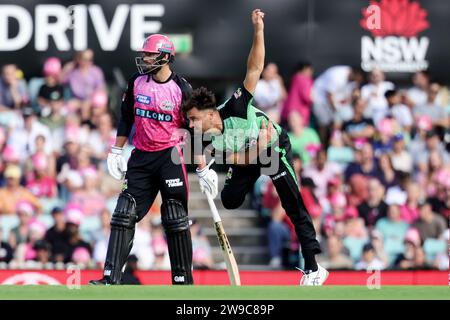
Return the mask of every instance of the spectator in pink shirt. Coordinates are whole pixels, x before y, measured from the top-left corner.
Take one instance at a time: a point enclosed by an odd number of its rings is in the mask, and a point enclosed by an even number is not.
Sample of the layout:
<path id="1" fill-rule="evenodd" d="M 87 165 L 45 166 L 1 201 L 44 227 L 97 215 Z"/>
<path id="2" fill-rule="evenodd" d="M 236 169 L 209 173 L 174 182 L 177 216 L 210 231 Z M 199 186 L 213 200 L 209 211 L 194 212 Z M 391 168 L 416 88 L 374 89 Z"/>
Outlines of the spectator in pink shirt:
<path id="1" fill-rule="evenodd" d="M 293 77 L 291 83 L 287 98 L 283 107 L 281 115 L 281 122 L 286 124 L 289 115 L 292 111 L 296 111 L 300 113 L 306 125 L 309 123 L 312 104 L 311 92 L 313 84 L 313 66 L 308 62 L 300 62 L 297 67 L 297 71 Z"/>
<path id="2" fill-rule="evenodd" d="M 93 63 L 94 57 L 94 53 L 90 48 L 76 54 L 74 61 L 67 63 L 64 67 L 61 74 L 63 84 L 68 84 L 71 90 L 72 96 L 74 98 L 71 102 L 71 106 L 76 110 L 81 109 L 83 120 L 87 120 L 90 113 L 90 100 L 93 94 L 96 90 L 105 89 L 105 81 L 103 71 Z"/>
<path id="3" fill-rule="evenodd" d="M 409 224 L 411 224 L 419 218 L 419 203 L 421 199 L 420 189 L 418 185 L 412 182 L 407 188 L 407 199 L 405 204 L 400 207 L 401 217 L 402 220 Z"/>
<path id="4" fill-rule="evenodd" d="M 48 175 L 48 160 L 46 155 L 40 152 L 33 155 L 31 160 L 33 171 L 27 178 L 27 189 L 31 191 L 36 197 L 43 198 L 54 198 L 57 194 L 57 190 L 56 179 Z"/>

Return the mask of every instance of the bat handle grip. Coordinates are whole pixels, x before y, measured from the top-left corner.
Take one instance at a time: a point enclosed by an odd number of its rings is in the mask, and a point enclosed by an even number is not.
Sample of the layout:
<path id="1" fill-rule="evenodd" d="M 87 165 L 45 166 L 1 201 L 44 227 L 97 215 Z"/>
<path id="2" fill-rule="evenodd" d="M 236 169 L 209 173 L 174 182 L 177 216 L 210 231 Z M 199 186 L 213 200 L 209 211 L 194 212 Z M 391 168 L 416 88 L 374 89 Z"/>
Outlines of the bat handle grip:
<path id="1" fill-rule="evenodd" d="M 213 199 L 211 195 L 210 195 L 208 191 L 205 192 L 208 202 L 208 203 L 212 212 L 214 222 L 217 223 L 217 222 L 221 222 L 221 219 L 215 204 Z"/>

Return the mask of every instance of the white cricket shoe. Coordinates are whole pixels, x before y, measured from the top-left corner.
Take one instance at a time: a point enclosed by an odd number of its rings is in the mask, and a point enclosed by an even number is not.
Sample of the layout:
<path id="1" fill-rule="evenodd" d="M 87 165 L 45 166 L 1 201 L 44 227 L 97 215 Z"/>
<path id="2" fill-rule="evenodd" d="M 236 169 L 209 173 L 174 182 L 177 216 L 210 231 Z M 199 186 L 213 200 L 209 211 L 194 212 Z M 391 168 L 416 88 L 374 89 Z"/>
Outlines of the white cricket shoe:
<path id="1" fill-rule="evenodd" d="M 300 281 L 300 285 L 305 286 L 320 286 L 325 282 L 329 275 L 329 272 L 324 268 L 318 264 L 318 270 L 314 272 L 306 273 L 302 270 L 298 268 L 297 269 L 301 271 L 303 273 L 303 277 Z"/>

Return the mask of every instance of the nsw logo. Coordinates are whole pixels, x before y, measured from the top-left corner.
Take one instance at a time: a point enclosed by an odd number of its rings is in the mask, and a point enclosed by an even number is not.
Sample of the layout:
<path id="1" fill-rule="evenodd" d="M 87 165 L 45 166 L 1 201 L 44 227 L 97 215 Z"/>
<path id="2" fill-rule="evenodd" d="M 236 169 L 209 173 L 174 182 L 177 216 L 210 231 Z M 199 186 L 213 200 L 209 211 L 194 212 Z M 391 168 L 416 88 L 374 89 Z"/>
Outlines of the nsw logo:
<path id="1" fill-rule="evenodd" d="M 387 1 L 377 1 L 371 0 L 369 6 L 363 10 L 363 19 L 360 20 L 360 26 L 364 29 L 370 32 L 372 36 L 364 35 L 361 39 L 361 66 L 364 71 L 370 71 L 377 67 L 386 72 L 414 72 L 427 69 L 429 64 L 426 58 L 427 51 L 430 43 L 430 39 L 424 36 L 420 37 L 419 34 L 430 27 L 427 17 L 427 11 L 420 6 L 417 2 L 409 0 Z"/>
<path id="2" fill-rule="evenodd" d="M 149 105 L 151 101 L 151 97 L 139 94 L 136 96 L 136 100 L 139 104 L 140 103 L 144 104 Z"/>

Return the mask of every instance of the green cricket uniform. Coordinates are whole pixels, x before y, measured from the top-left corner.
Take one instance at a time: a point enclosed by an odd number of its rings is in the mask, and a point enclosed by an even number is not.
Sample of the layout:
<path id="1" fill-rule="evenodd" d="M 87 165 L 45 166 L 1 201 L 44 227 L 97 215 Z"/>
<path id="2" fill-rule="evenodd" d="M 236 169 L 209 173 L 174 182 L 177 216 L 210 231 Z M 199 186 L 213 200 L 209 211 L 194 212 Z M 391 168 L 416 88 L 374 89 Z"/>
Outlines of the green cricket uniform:
<path id="1" fill-rule="evenodd" d="M 293 223 L 303 250 L 315 253 L 320 253 L 320 246 L 316 238 L 316 234 L 310 217 L 305 206 L 299 190 L 295 173 L 292 166 L 292 158 L 291 147 L 287 133 L 277 124 L 272 122 L 277 134 L 272 139 L 268 146 L 272 146 L 270 157 L 271 163 L 277 164 L 276 170 L 269 174 L 279 195 L 282 206 Z M 216 151 L 225 152 L 238 152 L 245 151 L 257 142 L 262 122 L 264 121 L 267 129 L 269 119 L 266 114 L 252 105 L 253 96 L 242 84 L 228 100 L 217 108 L 223 123 L 223 130 L 221 135 L 212 136 L 212 145 Z M 224 187 L 221 193 L 221 199 L 225 208 L 234 209 L 240 206 L 243 202 L 247 193 L 251 191 L 255 182 L 260 176 L 263 169 L 268 167 L 267 163 L 263 166 L 259 163 L 244 165 L 230 165 Z"/>

